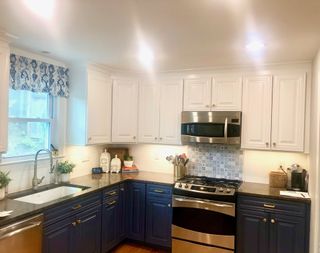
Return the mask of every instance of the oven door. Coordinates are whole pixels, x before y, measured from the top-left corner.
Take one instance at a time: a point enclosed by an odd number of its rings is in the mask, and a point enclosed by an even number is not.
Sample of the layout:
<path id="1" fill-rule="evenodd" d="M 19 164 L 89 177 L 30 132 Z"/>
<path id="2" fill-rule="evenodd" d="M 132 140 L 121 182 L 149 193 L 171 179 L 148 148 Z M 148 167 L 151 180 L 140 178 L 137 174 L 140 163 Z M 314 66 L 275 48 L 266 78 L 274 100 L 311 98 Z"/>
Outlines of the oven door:
<path id="1" fill-rule="evenodd" d="M 192 247 L 200 249 L 201 247 L 205 247 L 209 248 L 205 252 L 221 253 L 219 252 L 233 252 L 235 247 L 236 220 L 235 217 L 235 203 L 220 202 L 179 196 L 173 196 L 173 215 L 172 226 L 173 252 L 182 252 L 184 247 Z"/>

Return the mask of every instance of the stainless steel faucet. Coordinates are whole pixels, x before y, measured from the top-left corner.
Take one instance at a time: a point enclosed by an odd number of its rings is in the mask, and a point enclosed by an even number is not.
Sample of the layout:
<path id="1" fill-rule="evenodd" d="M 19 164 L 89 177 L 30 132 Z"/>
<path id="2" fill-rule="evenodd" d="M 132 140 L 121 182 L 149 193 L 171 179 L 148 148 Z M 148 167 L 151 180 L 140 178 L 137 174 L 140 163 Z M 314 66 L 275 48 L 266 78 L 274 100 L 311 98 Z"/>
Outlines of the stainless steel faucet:
<path id="1" fill-rule="evenodd" d="M 53 173 L 54 168 L 53 164 L 53 160 L 51 151 L 47 149 L 41 149 L 36 153 L 35 157 L 34 168 L 34 175 L 32 181 L 32 183 L 33 189 L 37 189 L 39 184 L 41 184 L 44 178 L 45 178 L 44 176 L 40 179 L 38 179 L 37 174 L 38 160 L 38 156 L 41 152 L 45 152 L 49 154 L 50 160 L 50 173 Z"/>

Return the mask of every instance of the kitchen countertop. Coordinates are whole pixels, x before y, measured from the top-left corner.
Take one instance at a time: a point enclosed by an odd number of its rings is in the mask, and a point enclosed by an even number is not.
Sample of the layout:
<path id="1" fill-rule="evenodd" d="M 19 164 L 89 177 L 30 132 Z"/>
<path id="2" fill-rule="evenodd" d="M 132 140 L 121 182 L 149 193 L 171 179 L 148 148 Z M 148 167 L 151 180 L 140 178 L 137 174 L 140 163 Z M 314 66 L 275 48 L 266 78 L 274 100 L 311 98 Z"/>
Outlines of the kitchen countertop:
<path id="1" fill-rule="evenodd" d="M 280 195 L 280 191 L 283 190 L 287 190 L 283 188 L 273 188 L 271 187 L 267 184 L 255 183 L 247 182 L 243 182 L 241 186 L 238 190 L 238 195 L 243 195 L 259 197 L 274 198 L 272 199 L 286 200 L 305 203 L 311 203 L 311 200 L 306 198 L 297 198 L 288 196 Z"/>
<path id="2" fill-rule="evenodd" d="M 0 218 L 0 227 L 14 222 L 40 213 L 59 204 L 78 198 L 76 197 L 84 196 L 91 193 L 100 191 L 106 187 L 118 184 L 128 180 L 132 180 L 144 182 L 148 182 L 161 184 L 172 185 L 174 184 L 174 177 L 170 174 L 151 172 L 138 172 L 140 173 L 117 174 L 86 175 L 81 177 L 75 178 L 70 181 L 70 184 L 84 186 L 90 188 L 69 196 L 46 203 L 40 205 L 36 205 L 14 200 L 8 198 L 13 195 L 17 195 L 18 193 L 11 194 L 5 199 L 0 201 L 0 211 L 10 210 L 14 210 L 10 216 L 4 218 Z M 311 199 L 306 199 L 281 196 L 279 191 L 284 189 L 270 188 L 268 184 L 252 183 L 244 181 L 238 191 L 239 195 L 253 196 L 271 198 L 301 202 L 306 203 L 311 203 Z"/>
<path id="3" fill-rule="evenodd" d="M 2 218 L 0 218 L 0 227 L 14 222 L 37 214 L 41 213 L 46 210 L 64 202 L 76 199 L 78 197 L 102 190 L 103 188 L 121 183 L 128 180 L 132 180 L 144 182 L 152 182 L 160 184 L 173 185 L 174 183 L 174 179 L 173 175 L 169 174 L 150 172 L 138 172 L 140 173 L 117 174 L 109 174 L 91 175 L 91 174 L 77 178 L 71 179 L 70 184 L 77 185 L 85 186 L 90 188 L 69 196 L 46 203 L 38 205 L 17 201 L 10 199 L 10 196 L 14 196 L 18 194 L 18 193 L 11 194 L 6 198 L 4 200 L 0 200 L 0 211 L 10 210 L 14 210 L 10 216 Z"/>

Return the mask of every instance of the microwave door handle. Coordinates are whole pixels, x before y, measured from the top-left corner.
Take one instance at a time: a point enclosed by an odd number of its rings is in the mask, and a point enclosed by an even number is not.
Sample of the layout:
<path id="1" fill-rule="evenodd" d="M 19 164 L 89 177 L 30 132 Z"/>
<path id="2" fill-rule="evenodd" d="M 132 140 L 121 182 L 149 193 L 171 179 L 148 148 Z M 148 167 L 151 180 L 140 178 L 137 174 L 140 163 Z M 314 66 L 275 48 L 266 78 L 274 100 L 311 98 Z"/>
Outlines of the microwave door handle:
<path id="1" fill-rule="evenodd" d="M 226 116 L 225 120 L 224 129 L 224 134 L 225 144 L 227 144 L 228 140 L 228 119 Z"/>

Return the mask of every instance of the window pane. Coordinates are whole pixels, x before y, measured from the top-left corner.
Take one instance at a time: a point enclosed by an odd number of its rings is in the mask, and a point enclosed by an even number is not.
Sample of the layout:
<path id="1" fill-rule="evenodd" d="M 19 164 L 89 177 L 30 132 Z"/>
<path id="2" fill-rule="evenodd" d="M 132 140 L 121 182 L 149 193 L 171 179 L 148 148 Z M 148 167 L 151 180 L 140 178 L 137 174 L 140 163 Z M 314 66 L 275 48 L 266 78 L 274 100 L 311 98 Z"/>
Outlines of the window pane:
<path id="1" fill-rule="evenodd" d="M 14 118 L 14 117 L 25 118 L 50 118 L 49 107 L 49 95 L 45 93 L 35 93 L 30 91 L 18 90 L 9 89 L 9 117 Z"/>
<path id="2" fill-rule="evenodd" d="M 50 135 L 49 137 L 50 122 L 9 122 L 9 133 L 8 152 L 3 156 L 8 157 L 28 155 L 32 155 L 36 153 L 39 149 L 48 148 L 49 146 L 49 141 Z"/>

